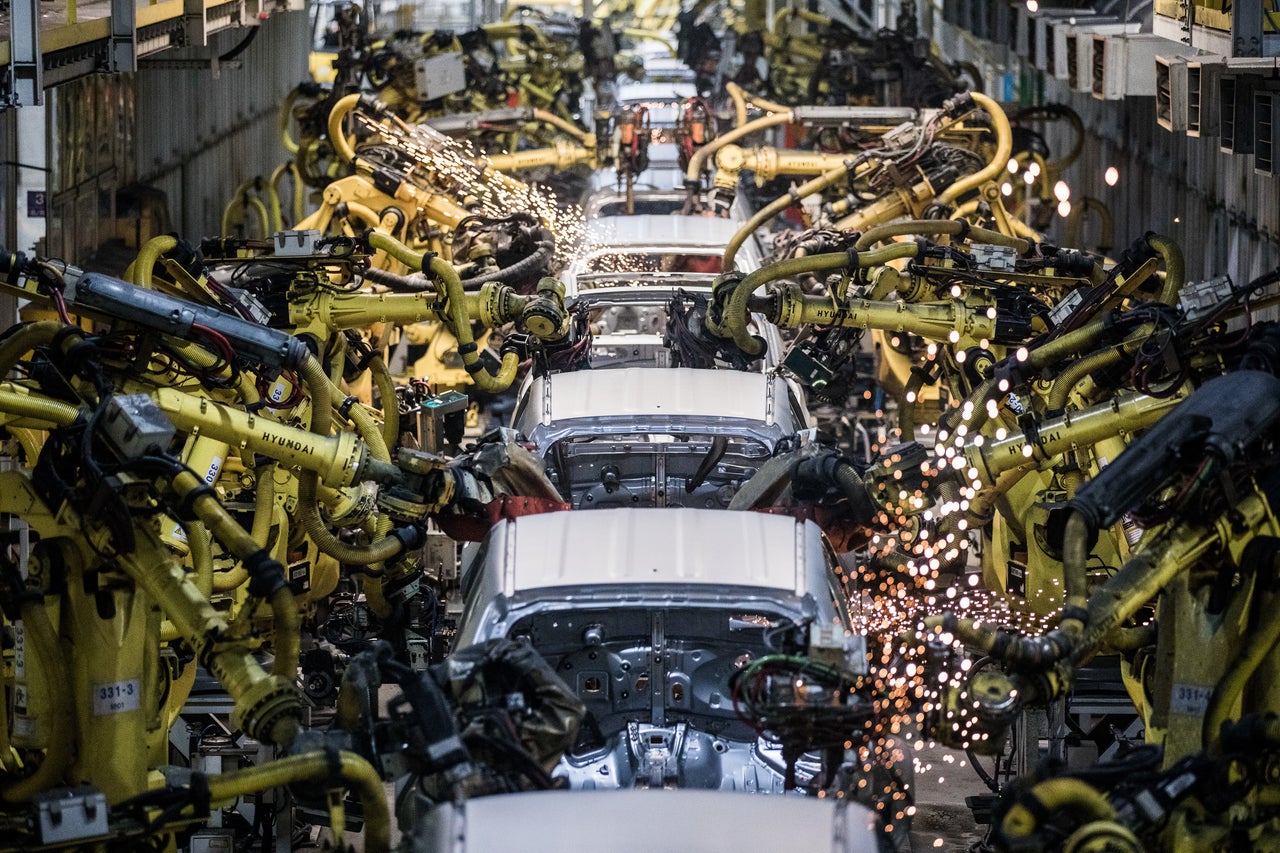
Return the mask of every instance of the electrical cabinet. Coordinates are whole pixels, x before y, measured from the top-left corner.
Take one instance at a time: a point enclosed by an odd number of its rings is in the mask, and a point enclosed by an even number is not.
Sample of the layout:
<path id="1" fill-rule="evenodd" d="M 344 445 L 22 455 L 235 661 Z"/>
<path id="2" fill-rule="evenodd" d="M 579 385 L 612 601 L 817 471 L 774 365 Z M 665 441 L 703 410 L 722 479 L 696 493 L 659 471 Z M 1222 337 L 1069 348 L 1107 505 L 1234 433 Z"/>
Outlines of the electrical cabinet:
<path id="1" fill-rule="evenodd" d="M 1140 24 L 1120 22 L 1117 18 L 1110 16 L 1090 16 L 1056 21 L 1051 26 L 1051 37 L 1046 40 L 1046 66 L 1044 70 L 1060 80 L 1073 81 L 1073 73 L 1079 66 L 1078 50 L 1081 43 L 1091 48 L 1091 34 L 1131 34 L 1139 32 Z M 1083 67 L 1089 67 L 1087 58 Z"/>
<path id="2" fill-rule="evenodd" d="M 1182 45 L 1157 36 L 1148 34 L 1126 35 L 1093 34 L 1091 90 L 1094 97 L 1103 100 L 1118 100 L 1130 96 L 1155 96 L 1156 90 L 1155 56 L 1176 53 Z"/>

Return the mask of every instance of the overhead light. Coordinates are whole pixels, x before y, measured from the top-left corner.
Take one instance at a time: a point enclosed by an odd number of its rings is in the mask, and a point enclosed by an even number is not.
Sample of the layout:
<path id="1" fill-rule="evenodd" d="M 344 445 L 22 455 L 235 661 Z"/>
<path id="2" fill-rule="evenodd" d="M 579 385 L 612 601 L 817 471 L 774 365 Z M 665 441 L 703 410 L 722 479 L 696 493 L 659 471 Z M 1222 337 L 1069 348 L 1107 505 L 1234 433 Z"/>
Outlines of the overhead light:
<path id="1" fill-rule="evenodd" d="M 1013 187 L 1012 189 L 1012 184 L 1008 182 L 1004 182 L 1001 186 L 1000 190 L 1002 195 L 1007 196 L 1012 195 Z"/>
<path id="2" fill-rule="evenodd" d="M 1070 197 L 1070 187 L 1064 180 L 1059 180 L 1055 183 L 1054 190 L 1054 194 L 1059 202 L 1066 202 Z"/>
<path id="3" fill-rule="evenodd" d="M 1038 11 L 1039 5 L 1037 0 L 1027 0 L 1026 5 L 1028 12 L 1034 13 Z"/>
<path id="4" fill-rule="evenodd" d="M 1104 181 L 1109 186 L 1115 186 L 1119 179 L 1119 174 L 1118 169 L 1114 166 L 1109 166 L 1104 173 Z"/>
<path id="5" fill-rule="evenodd" d="M 1057 209 L 1058 215 L 1064 218 L 1069 216 L 1071 212 L 1072 206 L 1069 200 L 1063 199 L 1058 204 Z"/>
<path id="6" fill-rule="evenodd" d="M 1019 165 L 1016 159 L 1011 158 L 1008 162 L 1007 167 L 1008 171 L 1012 174 L 1016 174 L 1019 168 Z"/>

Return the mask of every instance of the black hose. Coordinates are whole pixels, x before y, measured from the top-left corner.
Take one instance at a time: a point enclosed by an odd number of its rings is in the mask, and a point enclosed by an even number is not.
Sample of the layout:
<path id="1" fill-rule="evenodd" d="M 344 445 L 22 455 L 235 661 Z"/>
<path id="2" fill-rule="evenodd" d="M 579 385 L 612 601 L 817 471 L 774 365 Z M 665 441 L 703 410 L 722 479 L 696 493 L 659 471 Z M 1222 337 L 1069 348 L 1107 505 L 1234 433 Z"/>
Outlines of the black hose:
<path id="1" fill-rule="evenodd" d="M 235 46 L 223 54 L 218 57 L 218 63 L 224 63 L 233 60 L 246 50 L 255 39 L 262 26 L 252 26 L 249 30 L 245 37 Z"/>
<path id="2" fill-rule="evenodd" d="M 398 291 L 423 292 L 435 292 L 435 286 L 431 279 L 419 273 L 411 275 L 401 275 L 377 268 L 370 268 L 364 272 L 365 279 Z"/>
<path id="3" fill-rule="evenodd" d="M 727 436 L 716 436 L 708 453 L 702 460 L 692 477 L 685 480 L 684 488 L 686 493 L 691 493 L 704 483 L 711 472 L 727 451 L 728 441 Z"/>
<path id="4" fill-rule="evenodd" d="M 538 242 L 537 250 L 528 256 L 507 267 L 472 277 L 461 279 L 464 289 L 473 290 L 486 283 L 508 279 L 518 279 L 541 267 L 550 257 L 554 247 L 550 242 Z"/>
<path id="5" fill-rule="evenodd" d="M 834 470 L 834 480 L 848 500 L 851 514 L 860 525 L 869 526 L 877 511 L 876 507 L 869 495 L 861 473 L 852 465 L 842 459 Z"/>

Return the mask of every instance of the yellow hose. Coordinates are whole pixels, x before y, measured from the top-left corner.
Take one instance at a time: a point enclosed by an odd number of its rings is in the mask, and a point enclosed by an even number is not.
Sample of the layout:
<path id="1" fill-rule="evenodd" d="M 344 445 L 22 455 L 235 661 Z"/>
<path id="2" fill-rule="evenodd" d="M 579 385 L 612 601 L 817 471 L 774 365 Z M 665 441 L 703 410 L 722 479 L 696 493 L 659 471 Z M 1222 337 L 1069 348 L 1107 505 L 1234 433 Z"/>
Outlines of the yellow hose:
<path id="1" fill-rule="evenodd" d="M 254 517 L 250 534 L 254 542 L 266 549 L 275 505 L 275 483 L 274 479 L 275 463 L 270 462 L 255 469 L 255 500 Z M 232 570 L 214 578 L 213 589 L 219 592 L 227 592 L 238 588 L 248 580 L 248 571 L 239 561 Z"/>
<path id="2" fill-rule="evenodd" d="M 292 137 L 289 131 L 292 115 L 292 109 L 301 92 L 296 86 L 286 96 L 282 103 L 278 119 L 278 127 L 283 146 L 289 154 L 296 154 L 299 150 L 299 144 Z"/>
<path id="3" fill-rule="evenodd" d="M 1158 235 L 1152 235 L 1147 238 L 1148 245 L 1160 255 L 1165 267 L 1165 279 L 1163 287 L 1157 297 L 1158 301 L 1170 306 L 1177 306 L 1179 292 L 1185 282 L 1185 266 L 1183 254 L 1177 243 L 1170 237 Z"/>
<path id="4" fill-rule="evenodd" d="M 1070 778 L 1054 778 L 1036 784 L 1026 796 L 1038 801 L 1041 807 L 1034 812 L 1020 803 L 1015 803 L 1006 814 L 1001 824 L 1001 833 L 1008 839 L 1025 839 L 1033 835 L 1040 825 L 1036 814 L 1050 814 L 1069 809 L 1092 820 L 1110 821 L 1115 819 L 1115 810 L 1102 794 L 1082 780 Z"/>
<path id="5" fill-rule="evenodd" d="M 1066 244 L 1070 246 L 1079 246 L 1081 224 L 1087 214 L 1093 212 L 1098 214 L 1101 231 L 1098 246 L 1105 251 L 1114 246 L 1114 221 L 1110 209 L 1101 201 L 1093 197 L 1085 196 L 1072 206 L 1066 225 Z"/>
<path id="6" fill-rule="evenodd" d="M 45 674 L 49 692 L 49 713 L 44 717 L 50 724 L 44 758 L 31 776 L 0 786 L 0 798 L 9 803 L 21 803 L 57 785 L 64 777 L 73 757 L 72 746 L 74 735 L 70 718 L 74 708 L 70 677 L 57 635 L 42 599 L 22 605 L 21 612 L 27 643 L 27 667 L 37 667 Z"/>
<path id="7" fill-rule="evenodd" d="M 779 125 L 791 123 L 793 119 L 790 109 L 784 112 L 763 116 L 733 129 L 709 142 L 697 150 L 690 158 L 686 173 L 686 181 L 691 184 L 700 183 L 703 168 L 709 157 L 725 145 L 735 142 L 751 133 Z"/>
<path id="8" fill-rule="evenodd" d="M 159 235 L 147 241 L 139 252 L 133 263 L 126 269 L 125 276 L 139 287 L 150 289 L 152 285 L 153 268 L 162 256 L 176 248 L 178 244 L 177 238 L 169 235 Z"/>
<path id="9" fill-rule="evenodd" d="M 779 197 L 762 208 L 736 231 L 726 246 L 722 259 L 721 268 L 723 272 L 733 271 L 737 252 L 744 243 L 758 228 L 788 207 L 802 199 L 828 188 L 849 174 L 849 165 L 843 163 L 837 167 L 805 183 L 791 193 Z"/>
<path id="10" fill-rule="evenodd" d="M 1028 369 L 1038 370 L 1051 366 L 1063 360 L 1074 356 L 1089 347 L 1094 346 L 1108 331 L 1111 324 L 1107 321 L 1100 318 L 1030 351 L 1027 358 Z"/>
<path id="11" fill-rule="evenodd" d="M 270 219 L 267 207 L 260 197 L 256 196 L 248 196 L 248 204 L 257 216 L 261 229 L 260 235 L 262 239 L 269 239 L 272 233 Z M 257 184 L 255 180 L 255 189 Z"/>
<path id="12" fill-rule="evenodd" d="M 369 367 L 373 381 L 379 393 L 383 417 L 382 435 L 388 449 L 395 448 L 399 444 L 400 425 L 400 416 L 395 384 L 383 358 L 379 355 L 370 360 Z"/>
<path id="13" fill-rule="evenodd" d="M 211 537 L 206 526 L 201 521 L 191 521 L 186 523 L 186 533 L 196 586 L 207 597 L 213 589 L 213 566 L 211 550 Z"/>
<path id="14" fill-rule="evenodd" d="M 272 172 L 266 186 L 266 193 L 270 218 L 268 235 L 284 230 L 283 212 L 280 191 L 280 186 L 284 176 L 289 170 L 291 163 L 285 163 L 277 166 Z"/>
<path id="15" fill-rule="evenodd" d="M 1205 745 L 1217 748 L 1222 725 L 1230 718 L 1237 700 L 1262 663 L 1275 649 L 1280 642 L 1280 616 L 1274 611 L 1265 611 L 1268 616 L 1261 625 L 1253 627 L 1245 637 L 1242 649 L 1217 684 L 1204 717 L 1202 738 Z"/>
<path id="16" fill-rule="evenodd" d="M 291 161 L 288 164 L 288 169 L 291 176 L 293 189 L 293 213 L 292 220 L 295 224 L 305 217 L 306 195 L 306 185 L 295 162 Z"/>
<path id="17" fill-rule="evenodd" d="M 8 433 L 18 444 L 28 467 L 34 466 L 42 445 L 42 439 L 34 430 L 19 428 L 11 425 L 7 427 Z M 0 742 L 0 754 L 3 754 L 3 744 Z"/>
<path id="18" fill-rule="evenodd" d="M 723 323 L 739 348 L 749 355 L 757 356 L 763 353 L 763 343 L 749 333 L 748 322 L 750 297 L 757 288 L 769 282 L 805 273 L 846 269 L 851 259 L 847 253 L 837 252 L 789 259 L 770 264 L 749 274 L 735 284 L 724 313 Z M 914 257 L 919 251 L 915 243 L 899 243 L 878 250 L 862 253 L 857 260 L 859 269 L 879 265 L 895 259 Z"/>
<path id="19" fill-rule="evenodd" d="M 70 426 L 81 414 L 81 409 L 75 405 L 44 397 L 20 393 L 12 390 L 0 390 L 0 411 L 49 423 L 59 427 Z"/>
<path id="20" fill-rule="evenodd" d="M 915 407 L 919 400 L 919 394 L 925 383 L 925 374 L 919 370 L 912 370 L 905 385 L 903 399 L 899 407 L 898 417 L 901 442 L 905 443 L 915 441 Z"/>
<path id="21" fill-rule="evenodd" d="M 744 92 L 743 94 L 746 101 L 752 105 L 768 113 L 781 113 L 788 112 L 790 108 L 783 104 L 769 100 L 758 95 L 748 92 Z"/>
<path id="22" fill-rule="evenodd" d="M 302 470 L 298 476 L 297 522 L 319 549 L 340 562 L 356 565 L 366 565 L 383 562 L 399 554 L 404 546 L 396 537 L 384 537 L 366 547 L 353 546 L 341 541 L 330 532 L 319 512 L 317 497 L 318 476 L 313 472 Z M 332 406 L 331 381 L 313 355 L 309 356 L 300 367 L 299 373 L 311 396 L 312 410 L 310 429 L 317 435 L 328 436 L 332 423 Z"/>
<path id="23" fill-rule="evenodd" d="M 939 204 L 949 204 L 966 193 L 999 176 L 1006 167 L 1012 151 L 1012 132 L 1007 117 L 999 104 L 988 96 L 975 92 L 969 93 L 976 105 L 985 110 L 991 117 L 997 139 L 996 151 L 987 166 L 975 173 L 957 181 L 947 188 L 937 199 Z"/>
<path id="24" fill-rule="evenodd" d="M 676 58 L 678 54 L 676 49 L 668 40 L 658 33 L 635 27 L 623 27 L 622 34 L 631 38 L 656 42 L 664 46 L 667 50 L 671 58 Z"/>
<path id="25" fill-rule="evenodd" d="M 238 205 L 240 212 L 240 223 L 244 223 L 246 208 L 252 205 L 257 213 L 264 231 L 269 227 L 268 219 L 265 207 L 259 199 L 249 197 L 249 191 L 258 184 L 259 178 L 255 177 L 242 182 L 235 190 L 230 201 L 224 209 L 221 222 L 221 237 L 227 237 L 230 233 L 234 220 L 233 213 Z M 135 274 L 142 275 L 141 270 L 137 270 Z"/>
<path id="26" fill-rule="evenodd" d="M 747 122 L 747 108 L 743 90 L 739 85 L 732 81 L 725 82 L 725 91 L 730 97 L 734 106 L 735 114 L 735 127 L 739 127 L 743 125 Z"/>
<path id="27" fill-rule="evenodd" d="M 967 234 L 965 239 L 974 242 L 995 244 L 1015 248 L 1020 255 L 1029 252 L 1032 244 L 1028 241 L 976 226 L 969 226 L 966 232 L 966 223 L 956 220 L 910 220 L 880 225 L 867 231 L 855 242 L 855 248 L 861 251 L 878 243 L 896 236 L 938 234 L 957 236 L 963 233 Z"/>
<path id="28" fill-rule="evenodd" d="M 225 364 L 221 357 L 190 341 L 178 338 L 168 337 L 167 344 L 177 350 L 180 357 L 196 367 L 209 368 L 221 364 L 222 366 L 215 376 L 220 379 L 231 379 L 231 367 Z M 243 371 L 237 371 L 234 380 L 236 390 L 241 402 L 248 408 L 254 408 L 261 401 L 254 379 Z"/>
<path id="29" fill-rule="evenodd" d="M 428 270 L 436 280 L 438 289 L 446 294 L 451 329 L 458 343 L 458 350 L 465 368 L 478 389 L 490 393 L 498 393 L 511 386 L 518 370 L 519 358 L 514 352 L 504 353 L 498 374 L 492 374 L 481 362 L 471 329 L 465 292 L 460 278 L 451 264 L 437 257 L 431 257 Z M 412 250 L 387 235 L 375 231 L 368 237 L 371 248 L 379 249 L 414 270 L 422 269 L 423 255 Z"/>
<path id="30" fill-rule="evenodd" d="M 551 125 L 584 143 L 588 140 L 589 134 L 569 121 L 555 114 L 543 109 L 535 108 L 533 113 L 534 119 Z"/>
<path id="31" fill-rule="evenodd" d="M 1063 568 L 1064 608 L 1080 610 L 1088 605 L 1088 572 L 1087 567 L 1090 550 L 1090 534 L 1089 525 L 1081 513 L 1073 511 L 1068 517 L 1063 534 L 1062 564 Z M 1066 617 L 1060 620 L 1059 628 L 1069 635 L 1073 641 L 1078 639 L 1085 626 L 1081 620 L 1073 617 Z"/>
<path id="32" fill-rule="evenodd" d="M 0 343 L 0 378 L 8 374 L 22 357 L 30 351 L 50 344 L 59 331 L 66 326 L 59 320 L 41 320 L 24 325 Z"/>
<path id="33" fill-rule="evenodd" d="M 1113 348 L 1092 354 L 1081 359 L 1064 370 L 1055 378 L 1046 402 L 1047 410 L 1052 411 L 1062 410 L 1070 399 L 1070 394 L 1077 384 L 1095 372 L 1114 366 L 1124 360 L 1125 352 L 1119 348 Z"/>
<path id="34" fill-rule="evenodd" d="M 771 29 L 774 33 L 782 28 L 786 18 L 793 16 L 803 21 L 825 28 L 831 27 L 833 21 L 830 17 L 798 7 L 784 6 L 775 13 Z"/>
<path id="35" fill-rule="evenodd" d="M 336 102 L 331 110 L 327 124 L 328 138 L 336 153 L 344 160 L 349 163 L 354 163 L 356 156 L 354 150 L 345 135 L 342 125 L 347 115 L 357 107 L 362 96 L 358 94 L 351 94 L 341 98 Z"/>
<path id="36" fill-rule="evenodd" d="M 273 616 L 273 634 L 272 641 L 274 650 L 273 675 L 290 682 L 296 679 L 300 657 L 301 625 L 295 598 L 290 588 L 286 584 L 271 594 L 269 601 Z"/>
<path id="37" fill-rule="evenodd" d="M 242 770 L 208 776 L 206 780 L 210 801 L 218 804 L 234 802 L 238 798 L 264 791 L 268 789 L 302 782 L 325 783 L 335 770 L 351 788 L 358 792 L 365 816 L 365 850 L 369 853 L 388 853 L 390 846 L 390 817 L 385 793 L 377 773 L 367 761 L 354 753 L 341 750 L 331 765 L 331 753 L 313 752 L 283 758 Z"/>

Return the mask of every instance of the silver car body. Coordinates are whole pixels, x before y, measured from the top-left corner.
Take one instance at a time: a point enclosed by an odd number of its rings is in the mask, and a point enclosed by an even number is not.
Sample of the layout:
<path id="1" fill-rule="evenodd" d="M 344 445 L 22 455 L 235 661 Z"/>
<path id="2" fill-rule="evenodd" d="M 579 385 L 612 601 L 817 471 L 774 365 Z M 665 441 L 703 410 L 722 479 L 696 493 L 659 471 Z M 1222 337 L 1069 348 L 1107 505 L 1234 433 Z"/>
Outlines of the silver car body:
<path id="1" fill-rule="evenodd" d="M 793 388 L 777 374 L 685 368 L 625 367 L 554 374 L 531 379 L 523 389 L 511 424 L 533 444 L 553 484 L 574 508 L 669 507 L 723 508 L 771 456 L 781 440 L 807 428 L 807 415 Z M 723 445 L 710 470 L 697 482 L 696 475 L 719 443 Z"/>
<path id="2" fill-rule="evenodd" d="M 740 226 L 732 220 L 712 217 L 646 214 L 642 215 L 605 217 L 589 220 L 582 250 L 561 275 L 570 296 L 576 291 L 579 276 L 599 272 L 684 271 L 674 268 L 691 259 L 706 259 L 713 277 L 719 270 L 716 262 Z M 758 269 L 762 261 L 762 252 L 752 236 L 737 252 L 735 268 L 745 274 Z"/>
<path id="3" fill-rule="evenodd" d="M 828 560 L 818 528 L 811 522 L 758 513 L 681 509 L 616 509 L 604 512 L 564 512 L 527 516 L 495 525 L 484 542 L 464 552 L 462 582 L 465 604 L 456 639 L 460 647 L 494 638 L 525 636 L 577 693 L 591 712 L 590 730 L 556 770 L 575 789 L 667 787 L 778 794 L 784 792 L 784 766 L 779 747 L 763 739 L 735 715 L 729 678 L 748 661 L 771 652 L 764 642 L 764 630 L 788 621 L 847 626 L 848 602 Z M 803 761 L 798 769 L 802 778 L 817 770 Z"/>
<path id="4" fill-rule="evenodd" d="M 647 108 L 649 124 L 654 130 L 667 130 L 675 128 L 684 102 L 687 98 L 697 96 L 697 89 L 692 80 L 627 83 L 618 87 L 617 98 L 619 104 L 623 106 L 643 106 Z"/>
<path id="5" fill-rule="evenodd" d="M 579 290 L 567 300 L 570 308 L 587 307 L 593 335 L 592 369 L 630 364 L 669 367 L 671 352 L 664 344 L 670 301 L 680 292 L 710 298 L 713 276 L 706 274 L 649 272 L 641 274 L 619 273 L 594 273 L 581 276 L 578 280 Z M 760 370 L 769 371 L 776 368 L 783 345 L 779 329 L 760 315 L 753 314 L 752 331 L 764 339 L 768 348 L 764 359 L 760 360 Z M 803 395 L 798 385 L 793 387 L 798 395 Z"/>

